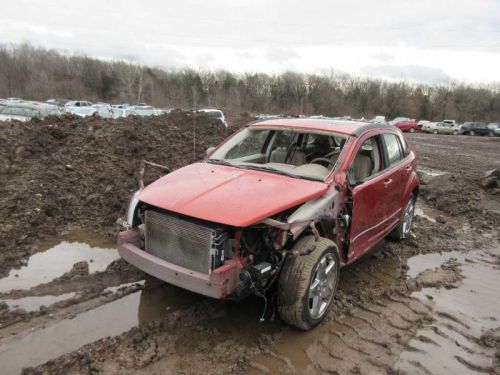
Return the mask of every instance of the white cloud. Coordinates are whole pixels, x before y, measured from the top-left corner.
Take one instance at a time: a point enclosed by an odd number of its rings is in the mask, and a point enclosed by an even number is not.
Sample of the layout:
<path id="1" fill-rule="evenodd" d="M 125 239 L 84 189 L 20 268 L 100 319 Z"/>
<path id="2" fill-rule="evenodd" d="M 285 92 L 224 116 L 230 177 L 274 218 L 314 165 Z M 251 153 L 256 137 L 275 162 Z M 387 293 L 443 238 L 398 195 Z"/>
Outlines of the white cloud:
<path id="1" fill-rule="evenodd" d="M 184 66 L 241 71 L 270 71 L 299 70 L 309 72 L 333 69 L 352 73 L 392 78 L 421 79 L 425 81 L 439 81 L 446 78 L 474 81 L 500 81 L 500 0 L 387 0 L 383 1 L 361 0 L 350 2 L 338 0 L 311 0 L 307 2 L 296 0 L 234 0 L 229 2 L 222 0 L 145 1 L 125 0 L 120 2 L 100 0 L 71 3 L 61 0 L 3 0 L 0 15 L 0 42 L 19 42 L 28 41 L 34 44 L 108 58 L 133 56 L 145 64 L 180 67 Z"/>

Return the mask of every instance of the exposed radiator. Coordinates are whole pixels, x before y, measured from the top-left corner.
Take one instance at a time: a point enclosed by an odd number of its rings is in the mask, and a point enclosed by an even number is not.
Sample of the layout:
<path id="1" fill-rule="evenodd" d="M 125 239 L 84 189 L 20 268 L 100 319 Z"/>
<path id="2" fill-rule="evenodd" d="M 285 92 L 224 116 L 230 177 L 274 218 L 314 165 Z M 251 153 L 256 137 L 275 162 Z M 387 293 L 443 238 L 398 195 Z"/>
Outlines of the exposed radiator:
<path id="1" fill-rule="evenodd" d="M 145 251 L 151 254 L 169 262 L 191 270 L 206 274 L 210 273 L 212 269 L 223 263 L 224 259 L 224 252 L 222 249 L 222 239 L 226 236 L 220 230 L 181 219 L 171 215 L 156 212 L 148 209 L 145 213 Z"/>

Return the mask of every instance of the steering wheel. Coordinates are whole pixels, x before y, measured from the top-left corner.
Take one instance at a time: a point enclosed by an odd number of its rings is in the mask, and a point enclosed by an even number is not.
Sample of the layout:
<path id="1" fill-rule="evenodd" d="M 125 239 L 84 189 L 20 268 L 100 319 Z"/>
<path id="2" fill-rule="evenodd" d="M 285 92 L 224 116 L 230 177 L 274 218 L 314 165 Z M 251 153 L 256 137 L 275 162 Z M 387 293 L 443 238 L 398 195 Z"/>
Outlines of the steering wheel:
<path id="1" fill-rule="evenodd" d="M 314 159 L 308 164 L 312 164 L 316 163 L 321 165 L 322 163 L 326 163 L 326 167 L 329 168 L 330 168 L 330 165 L 334 164 L 331 160 L 325 157 L 319 157 Z"/>

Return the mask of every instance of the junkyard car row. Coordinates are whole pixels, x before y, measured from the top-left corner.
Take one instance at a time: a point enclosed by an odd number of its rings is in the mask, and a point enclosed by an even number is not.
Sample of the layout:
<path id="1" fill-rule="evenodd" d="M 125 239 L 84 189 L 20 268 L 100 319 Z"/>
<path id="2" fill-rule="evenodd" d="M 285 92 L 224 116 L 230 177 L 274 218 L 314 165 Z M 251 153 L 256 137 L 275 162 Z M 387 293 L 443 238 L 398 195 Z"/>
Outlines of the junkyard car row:
<path id="1" fill-rule="evenodd" d="M 104 118 L 116 119 L 131 116 L 155 116 L 164 114 L 170 112 L 172 109 L 161 109 L 142 103 L 136 105 L 132 105 L 124 103 L 111 105 L 107 103 L 94 103 L 84 100 L 71 101 L 63 99 L 50 99 L 45 102 L 34 101 L 17 98 L 9 98 L 5 99 L 0 99 L 0 121 L 7 121 L 14 120 L 23 121 L 28 121 L 34 118 L 43 118 L 50 115 L 54 116 L 58 116 L 66 114 L 72 114 L 80 117 L 97 116 Z M 200 109 L 195 112 L 207 114 L 206 115 L 210 117 L 218 119 L 227 129 L 227 124 L 224 113 L 218 109 Z"/>
<path id="2" fill-rule="evenodd" d="M 125 231 L 118 236 L 119 252 L 124 259 L 157 278 L 186 289 L 218 299 L 227 298 L 238 300 L 252 293 L 265 299 L 272 287 L 277 289 L 277 309 L 283 321 L 305 330 L 315 327 L 327 314 L 338 284 L 340 268 L 355 261 L 387 235 L 395 239 L 405 239 L 411 229 L 419 187 L 414 153 L 409 150 L 400 130 L 393 126 L 349 121 L 310 119 L 276 119 L 255 122 L 242 129 L 209 153 L 205 160 L 192 164 L 170 173 L 135 193 L 130 202 Z"/>
<path id="3" fill-rule="evenodd" d="M 28 121 L 32 118 L 43 118 L 49 115 L 59 116 L 66 113 L 82 117 L 93 116 L 114 119 L 132 116 L 150 116 L 161 115 L 169 112 L 173 109 L 161 109 L 142 103 L 131 105 L 127 103 L 113 104 L 99 102 L 95 103 L 85 100 L 50 99 L 45 102 L 30 101 L 19 98 L 0 99 L 0 121 L 16 120 L 21 121 Z M 388 124 L 397 128 L 404 132 L 414 132 L 419 131 L 436 134 L 451 134 L 500 136 L 500 122 L 487 124 L 478 122 L 466 122 L 460 125 L 454 120 L 444 120 L 440 122 L 435 122 L 424 120 L 417 121 L 408 117 L 397 117 L 388 122 L 385 116 L 379 115 L 368 121 L 363 118 L 357 121 L 378 124 Z M 283 115 L 259 114 L 254 117 L 258 120 L 288 118 L 292 117 L 299 118 L 342 120 L 352 120 L 351 116 L 329 117 L 321 115 L 314 115 L 310 116 L 302 115 L 287 116 Z M 192 112 L 202 113 L 212 118 L 218 119 L 227 129 L 228 125 L 223 111 L 215 108 L 198 109 Z"/>

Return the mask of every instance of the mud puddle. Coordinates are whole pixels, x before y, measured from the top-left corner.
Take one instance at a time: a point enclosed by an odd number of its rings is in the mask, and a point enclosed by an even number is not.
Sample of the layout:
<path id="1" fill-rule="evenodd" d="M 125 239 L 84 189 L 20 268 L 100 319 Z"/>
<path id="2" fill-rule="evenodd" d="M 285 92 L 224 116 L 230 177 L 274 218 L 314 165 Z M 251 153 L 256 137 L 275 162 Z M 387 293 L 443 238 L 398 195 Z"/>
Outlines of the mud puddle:
<path id="1" fill-rule="evenodd" d="M 45 327 L 23 335 L 6 337 L 0 347 L 0 363 L 4 364 L 2 374 L 19 374 L 23 368 L 36 366 L 78 349 L 82 346 L 108 336 L 117 336 L 135 327 L 140 327 L 156 320 L 187 311 L 195 305 L 203 305 L 214 306 L 221 311 L 220 315 L 207 323 L 211 336 L 207 337 L 206 331 L 188 326 L 177 329 L 171 334 L 180 338 L 175 343 L 177 353 L 188 353 L 201 342 L 218 341 L 225 342 L 229 337 L 239 344 L 254 344 L 259 335 L 279 330 L 279 325 L 268 322 L 259 325 L 258 319 L 261 306 L 260 299 L 250 298 L 240 303 L 222 302 L 203 297 L 185 290 L 154 280 L 147 280 L 145 284 L 145 288 L 90 310 L 80 313 L 69 319 L 63 319 Z M 138 282 L 107 288 L 104 294 L 116 292 L 131 285 L 144 283 Z"/>
<path id="2" fill-rule="evenodd" d="M 17 299 L 8 299 L 0 300 L 1 302 L 5 302 L 11 310 L 18 309 L 22 309 L 28 312 L 36 311 L 40 309 L 41 306 L 48 306 L 61 301 L 74 298 L 77 294 L 73 292 L 57 295 L 35 296 L 24 297 Z"/>
<path id="3" fill-rule="evenodd" d="M 49 282 L 69 271 L 75 263 L 84 261 L 89 263 L 89 273 L 104 271 L 110 263 L 119 258 L 117 250 L 109 243 L 96 241 L 91 235 L 76 232 L 71 234 L 64 236 L 63 240 L 44 248 L 30 257 L 26 265 L 18 269 L 12 269 L 6 277 L 0 279 L 0 293 L 4 293 L 15 289 L 28 289 L 35 286 Z M 94 245 L 97 242 L 99 246 Z"/>
<path id="4" fill-rule="evenodd" d="M 495 350 L 479 345 L 481 335 L 500 326 L 500 303 L 497 286 L 500 275 L 500 248 L 492 250 L 479 250 L 467 253 L 458 251 L 418 255 L 403 261 L 408 269 L 406 277 L 410 279 L 437 281 L 441 288 L 425 288 L 411 294 L 386 293 L 345 315 L 327 317 L 327 321 L 306 334 L 289 328 L 271 350 L 256 357 L 247 374 L 275 374 L 374 373 L 383 373 L 400 370 L 410 374 L 427 374 L 457 373 L 464 374 L 491 373 Z M 390 259 L 385 259 L 374 272 L 367 272 L 362 261 L 342 272 L 339 292 L 348 292 L 357 284 L 372 288 L 393 278 L 406 278 L 399 271 L 400 265 Z M 462 280 L 456 282 L 456 287 L 450 287 L 445 278 L 441 281 L 432 272 L 424 278 L 421 273 L 436 269 L 461 273 Z"/>
<path id="5" fill-rule="evenodd" d="M 500 328 L 500 300 L 498 296 L 498 280 L 500 280 L 500 268 L 498 264 L 500 257 L 500 247 L 489 251 L 471 252 L 467 253 L 455 252 L 440 254 L 428 254 L 410 258 L 408 262 L 410 276 L 415 276 L 427 269 L 446 266 L 451 263 L 457 264 L 463 279 L 456 288 L 425 288 L 412 294 L 413 298 L 431 303 L 433 311 L 433 322 L 418 330 L 415 337 L 408 344 L 417 350 L 404 351 L 395 367 L 413 374 L 445 373 L 475 374 L 492 372 L 494 351 L 477 343 L 482 335 L 489 331 Z"/>
<path id="6" fill-rule="evenodd" d="M 2 363 L 2 374 L 19 374 L 24 367 L 35 366 L 64 354 L 75 350 L 86 344 L 108 336 L 115 336 L 127 331 L 136 326 L 140 326 L 156 319 L 162 318 L 171 311 L 182 307 L 186 298 L 179 298 L 179 295 L 171 299 L 165 298 L 165 291 L 157 287 L 151 290 L 142 290 L 125 296 L 91 310 L 80 313 L 70 319 L 64 319 L 46 327 L 32 332 L 19 338 L 15 336 L 8 338 L 0 347 L 0 363 Z"/>

